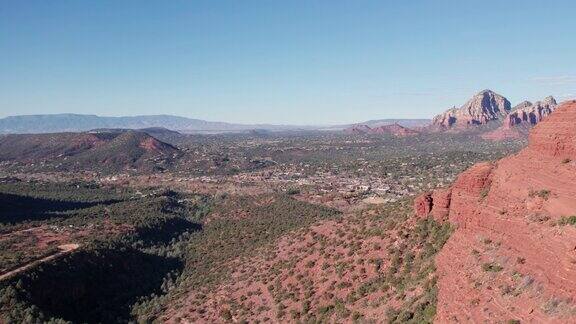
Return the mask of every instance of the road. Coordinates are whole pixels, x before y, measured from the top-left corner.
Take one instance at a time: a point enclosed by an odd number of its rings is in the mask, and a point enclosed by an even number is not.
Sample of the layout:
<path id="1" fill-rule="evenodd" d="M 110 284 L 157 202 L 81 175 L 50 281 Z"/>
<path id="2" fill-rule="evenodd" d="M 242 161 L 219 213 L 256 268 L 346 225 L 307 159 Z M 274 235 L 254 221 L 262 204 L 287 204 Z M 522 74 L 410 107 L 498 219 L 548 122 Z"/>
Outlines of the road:
<path id="1" fill-rule="evenodd" d="M 28 270 L 41 264 L 55 259 L 71 252 L 79 248 L 81 246 L 78 244 L 73 243 L 69 244 L 65 244 L 58 246 L 60 251 L 45 257 L 28 263 L 20 267 L 0 275 L 0 281 L 4 280 L 18 274 Z"/>

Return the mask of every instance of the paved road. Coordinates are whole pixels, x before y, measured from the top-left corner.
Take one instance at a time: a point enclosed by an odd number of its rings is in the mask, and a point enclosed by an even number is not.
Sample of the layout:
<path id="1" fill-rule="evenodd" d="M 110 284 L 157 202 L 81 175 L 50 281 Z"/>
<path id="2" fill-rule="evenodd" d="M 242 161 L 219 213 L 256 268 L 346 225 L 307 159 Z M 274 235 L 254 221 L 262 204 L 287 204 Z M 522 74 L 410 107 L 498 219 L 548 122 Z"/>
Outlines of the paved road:
<path id="1" fill-rule="evenodd" d="M 26 264 L 18 268 L 0 275 L 0 281 L 4 280 L 15 275 L 30 269 L 41 264 L 57 258 L 69 253 L 75 250 L 81 246 L 78 244 L 72 243 L 70 244 L 66 244 L 58 246 L 60 251 L 54 254 L 48 256 L 41 259 L 36 260 Z"/>

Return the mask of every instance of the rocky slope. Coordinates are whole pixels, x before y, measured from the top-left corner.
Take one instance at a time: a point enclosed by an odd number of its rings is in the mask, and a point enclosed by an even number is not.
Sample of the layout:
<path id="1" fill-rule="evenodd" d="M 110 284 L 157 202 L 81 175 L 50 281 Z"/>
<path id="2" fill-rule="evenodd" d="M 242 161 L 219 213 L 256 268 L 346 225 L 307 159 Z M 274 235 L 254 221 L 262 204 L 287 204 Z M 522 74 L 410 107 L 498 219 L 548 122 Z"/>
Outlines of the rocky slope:
<path id="1" fill-rule="evenodd" d="M 415 130 L 405 127 L 397 123 L 389 125 L 385 125 L 372 128 L 367 125 L 356 125 L 343 130 L 347 133 L 352 134 L 388 134 L 393 136 L 400 137 L 411 136 L 419 134 L 419 132 Z"/>
<path id="2" fill-rule="evenodd" d="M 263 246 L 250 256 L 235 257 L 217 268 L 232 270 L 215 285 L 205 286 L 189 284 L 173 295 L 156 321 L 164 323 L 229 323 L 234 322 L 271 323 L 428 323 L 433 319 L 436 302 L 436 291 L 433 258 L 449 236 L 450 226 L 426 219 L 417 219 L 410 216 L 409 205 L 402 202 L 346 214 L 341 217 L 322 220 L 282 235 L 270 245 Z M 216 244 L 221 247 L 223 238 L 220 233 Z M 254 216 L 247 216 L 247 221 Z"/>
<path id="3" fill-rule="evenodd" d="M 576 231 L 576 216 L 576 192 L 576 100 L 563 104 L 550 116 L 533 128 L 530 134 L 528 147 L 517 154 L 493 163 L 477 164 L 459 176 L 451 188 L 423 194 L 415 200 L 415 212 L 421 216 L 431 214 L 434 218 L 455 224 L 457 228 L 436 258 L 439 288 L 436 321 L 440 323 L 475 322 L 504 322 L 517 319 L 524 323 L 567 323 L 576 321 L 576 305 L 572 299 L 576 294 Z"/>
<path id="4" fill-rule="evenodd" d="M 490 90 L 483 90 L 474 96 L 460 108 L 455 107 L 444 112 L 434 117 L 432 121 L 432 127 L 443 130 L 448 129 L 462 129 L 476 125 L 483 125 L 495 120 L 502 120 L 508 113 L 511 109 L 511 104 L 506 98 Z"/>

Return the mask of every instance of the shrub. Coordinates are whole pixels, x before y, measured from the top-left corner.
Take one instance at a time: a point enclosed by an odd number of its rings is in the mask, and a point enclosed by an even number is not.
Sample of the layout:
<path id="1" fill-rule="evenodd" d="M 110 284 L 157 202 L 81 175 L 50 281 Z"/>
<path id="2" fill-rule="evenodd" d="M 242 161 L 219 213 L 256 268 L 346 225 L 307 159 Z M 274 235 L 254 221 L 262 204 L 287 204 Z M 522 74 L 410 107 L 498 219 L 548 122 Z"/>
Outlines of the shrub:
<path id="1" fill-rule="evenodd" d="M 488 195 L 490 188 L 486 187 L 488 188 L 483 188 L 481 192 L 480 193 L 480 198 L 481 200 L 485 199 Z"/>
<path id="2" fill-rule="evenodd" d="M 489 262 L 491 263 L 485 263 L 482 265 L 482 269 L 487 272 L 499 272 L 504 269 L 503 268 L 502 266 L 493 262 Z"/>
<path id="3" fill-rule="evenodd" d="M 226 321 L 231 321 L 232 319 L 232 315 L 230 311 L 231 310 L 225 309 L 223 310 L 222 310 L 220 314 L 222 318 Z"/>
<path id="4" fill-rule="evenodd" d="M 572 215 L 574 216 L 565 217 L 567 216 L 562 217 L 558 222 L 558 225 L 564 226 L 565 225 L 576 225 L 576 215 Z"/>
<path id="5" fill-rule="evenodd" d="M 301 193 L 299 192 L 301 192 L 299 188 L 291 187 L 286 190 L 286 193 L 289 195 L 296 195 Z"/>
<path id="6" fill-rule="evenodd" d="M 543 200 L 547 200 L 550 196 L 551 193 L 550 190 L 546 189 L 542 189 L 538 191 L 533 191 L 532 189 L 529 193 L 530 198 L 531 197 L 535 197 L 535 196 L 545 199 Z"/>

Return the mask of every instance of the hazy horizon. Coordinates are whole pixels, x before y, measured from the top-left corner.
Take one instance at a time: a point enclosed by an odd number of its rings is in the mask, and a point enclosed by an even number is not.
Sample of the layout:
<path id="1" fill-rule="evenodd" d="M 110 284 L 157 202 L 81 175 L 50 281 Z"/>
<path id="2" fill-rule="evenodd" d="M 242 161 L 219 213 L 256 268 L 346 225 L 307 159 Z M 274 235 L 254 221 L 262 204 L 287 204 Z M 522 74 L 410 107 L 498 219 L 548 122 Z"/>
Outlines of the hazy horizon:
<path id="1" fill-rule="evenodd" d="M 309 126 L 324 127 L 343 126 L 353 124 L 361 124 L 367 122 L 383 120 L 412 120 L 416 121 L 421 120 L 431 120 L 431 118 L 390 118 L 372 119 L 353 121 L 342 123 L 335 123 L 329 124 L 325 123 L 321 124 L 292 124 L 270 123 L 238 123 L 219 120 L 210 120 L 200 119 L 178 115 L 164 114 L 134 115 L 116 115 L 118 116 L 110 115 L 86 114 L 70 113 L 65 112 L 61 113 L 33 114 L 8 115 L 0 118 L 0 119 L 9 118 L 29 117 L 40 116 L 59 116 L 68 115 L 89 116 L 93 116 L 101 118 L 127 118 L 150 117 L 160 117 L 164 116 L 168 117 L 187 118 L 189 119 L 215 123 L 222 123 L 244 125 L 271 125 L 280 126 L 284 125 L 289 126 Z"/>
<path id="2" fill-rule="evenodd" d="M 469 2 L 451 1 L 398 3 L 331 1 L 276 3 L 259 1 L 250 3 L 198 1 L 145 2 L 129 1 L 71 2 L 15 1 L 5 4 L 0 12 L 0 29 L 3 33 L 0 49 L 0 116 L 70 113 L 104 116 L 169 115 L 219 122 L 251 124 L 329 125 L 354 123 L 377 119 L 428 119 L 451 106 L 459 106 L 480 90 L 488 88 L 508 98 L 513 105 L 523 100 L 537 101 L 551 94 L 561 101 L 576 97 L 576 68 L 572 62 L 576 49 L 570 33 L 576 26 L 572 17 L 576 4 L 568 1 L 527 1 L 495 1 Z"/>

